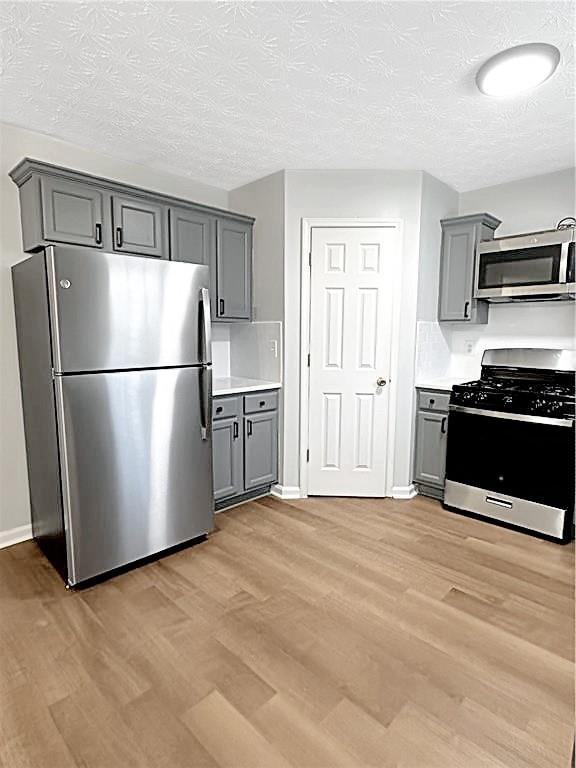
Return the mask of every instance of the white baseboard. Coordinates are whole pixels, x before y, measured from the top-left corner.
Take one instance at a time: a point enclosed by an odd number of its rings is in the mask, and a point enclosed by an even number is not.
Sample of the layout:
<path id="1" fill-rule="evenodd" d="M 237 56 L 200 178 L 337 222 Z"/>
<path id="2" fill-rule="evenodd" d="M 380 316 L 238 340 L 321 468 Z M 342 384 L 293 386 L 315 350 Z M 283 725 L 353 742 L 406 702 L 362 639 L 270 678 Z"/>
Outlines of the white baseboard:
<path id="1" fill-rule="evenodd" d="M 0 549 L 31 539 L 33 537 L 31 524 L 27 524 L 15 528 L 4 531 L 0 531 Z"/>
<path id="2" fill-rule="evenodd" d="M 414 484 L 411 484 L 407 486 L 394 486 L 392 489 L 392 498 L 404 500 L 414 498 L 417 494 L 416 488 Z"/>
<path id="3" fill-rule="evenodd" d="M 271 495 L 286 500 L 300 499 L 302 496 L 300 488 L 296 486 L 284 486 L 277 484 L 271 487 Z"/>

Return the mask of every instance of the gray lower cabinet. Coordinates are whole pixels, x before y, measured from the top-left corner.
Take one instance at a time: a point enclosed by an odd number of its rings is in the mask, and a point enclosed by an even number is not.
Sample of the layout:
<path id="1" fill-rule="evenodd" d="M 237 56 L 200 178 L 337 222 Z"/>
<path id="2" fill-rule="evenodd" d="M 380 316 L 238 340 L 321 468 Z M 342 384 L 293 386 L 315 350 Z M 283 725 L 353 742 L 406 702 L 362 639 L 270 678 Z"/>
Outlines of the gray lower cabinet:
<path id="1" fill-rule="evenodd" d="M 135 197 L 112 195 L 113 223 L 113 250 L 152 257 L 167 258 L 168 250 L 166 240 L 166 206 Z"/>
<path id="2" fill-rule="evenodd" d="M 40 179 L 40 185 L 42 216 L 42 233 L 45 240 L 68 243 L 81 246 L 102 247 L 103 208 L 103 193 L 93 186 L 63 179 L 46 177 Z"/>
<path id="3" fill-rule="evenodd" d="M 448 421 L 448 393 L 434 390 L 418 390 L 418 405 L 416 419 L 416 438 L 414 464 L 414 479 L 421 494 L 443 499 L 445 476 L 446 448 Z"/>
<path id="4" fill-rule="evenodd" d="M 488 303 L 473 298 L 476 255 L 476 249 L 479 241 L 493 239 L 495 230 L 501 221 L 486 213 L 482 213 L 441 220 L 442 236 L 439 299 L 439 321 L 444 322 L 486 323 L 488 318 Z"/>
<path id="5" fill-rule="evenodd" d="M 234 220 L 218 218 L 217 226 L 216 262 L 215 266 L 216 278 L 213 282 L 214 286 L 213 298 L 216 308 L 214 314 L 216 319 L 225 320 L 251 320 L 251 274 L 252 252 L 252 224 Z"/>
<path id="6" fill-rule="evenodd" d="M 215 397 L 213 403 L 213 455 L 214 491 L 216 507 L 221 508 L 265 492 L 277 481 L 278 447 L 278 427 L 277 392 L 266 391 L 253 394 Z"/>
<path id="7" fill-rule="evenodd" d="M 244 418 L 245 440 L 245 490 L 249 490 L 274 483 L 277 478 L 277 457 L 278 423 L 276 410 L 247 416 Z"/>
<path id="8" fill-rule="evenodd" d="M 243 439 L 240 433 L 240 421 L 238 417 L 215 419 L 213 423 L 213 464 L 214 496 L 215 502 L 243 492 Z"/>
<path id="9" fill-rule="evenodd" d="M 216 244 L 216 222 L 215 218 L 199 211 L 185 208 L 170 207 L 170 258 L 174 260 L 211 266 L 215 262 Z"/>

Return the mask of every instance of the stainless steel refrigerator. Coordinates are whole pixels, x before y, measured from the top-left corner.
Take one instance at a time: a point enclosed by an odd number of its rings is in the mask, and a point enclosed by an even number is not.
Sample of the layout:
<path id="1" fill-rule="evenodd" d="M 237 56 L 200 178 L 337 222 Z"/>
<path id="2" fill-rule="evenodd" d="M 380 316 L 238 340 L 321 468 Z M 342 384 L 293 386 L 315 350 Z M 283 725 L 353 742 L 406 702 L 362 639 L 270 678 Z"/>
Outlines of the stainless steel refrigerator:
<path id="1" fill-rule="evenodd" d="M 51 246 L 12 267 L 33 530 L 34 537 L 68 584 L 74 585 L 211 532 L 213 520 L 211 421 L 211 333 L 207 267 L 64 246 Z"/>

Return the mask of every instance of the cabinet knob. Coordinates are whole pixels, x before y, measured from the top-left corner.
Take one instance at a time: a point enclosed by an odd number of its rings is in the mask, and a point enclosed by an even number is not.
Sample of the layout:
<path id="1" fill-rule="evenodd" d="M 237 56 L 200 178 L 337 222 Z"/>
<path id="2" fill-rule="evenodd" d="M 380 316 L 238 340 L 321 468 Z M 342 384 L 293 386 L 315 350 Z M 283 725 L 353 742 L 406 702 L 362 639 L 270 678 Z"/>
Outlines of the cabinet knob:
<path id="1" fill-rule="evenodd" d="M 218 413 L 218 414 L 222 412 L 223 408 L 222 406 L 218 406 L 216 409 L 216 413 Z"/>
<path id="2" fill-rule="evenodd" d="M 121 227 L 117 227 L 115 232 L 116 238 L 116 245 L 118 248 L 122 247 L 123 243 L 123 236 L 122 229 Z"/>
<path id="3" fill-rule="evenodd" d="M 259 402 L 259 407 L 264 407 L 266 403 L 266 402 L 267 401 L 263 400 Z"/>
<path id="4" fill-rule="evenodd" d="M 378 387 L 385 387 L 387 382 L 386 379 L 382 377 L 378 377 L 376 383 Z"/>
<path id="5" fill-rule="evenodd" d="M 469 310 L 470 302 L 468 301 L 466 301 L 464 307 L 464 316 L 465 318 L 469 318 Z"/>
<path id="6" fill-rule="evenodd" d="M 102 224 L 100 223 L 96 223 L 95 228 L 95 241 L 98 245 L 102 244 Z"/>
<path id="7" fill-rule="evenodd" d="M 223 316 L 225 313 L 225 303 L 223 298 L 219 299 L 219 312 L 220 316 Z"/>

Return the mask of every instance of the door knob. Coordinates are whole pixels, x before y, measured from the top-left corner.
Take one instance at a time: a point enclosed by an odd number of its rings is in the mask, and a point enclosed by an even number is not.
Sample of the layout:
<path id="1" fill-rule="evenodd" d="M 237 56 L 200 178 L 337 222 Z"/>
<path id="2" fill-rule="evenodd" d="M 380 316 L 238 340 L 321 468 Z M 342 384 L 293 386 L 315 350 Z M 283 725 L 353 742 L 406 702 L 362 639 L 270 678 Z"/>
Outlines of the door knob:
<path id="1" fill-rule="evenodd" d="M 382 387 L 385 386 L 387 382 L 385 378 L 381 377 L 379 377 L 376 382 L 378 387 Z"/>

